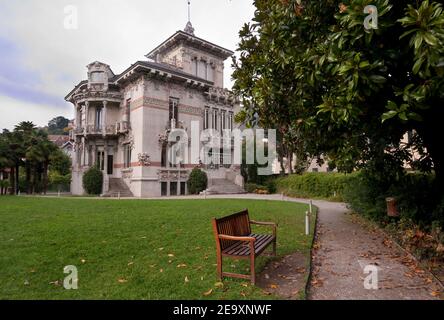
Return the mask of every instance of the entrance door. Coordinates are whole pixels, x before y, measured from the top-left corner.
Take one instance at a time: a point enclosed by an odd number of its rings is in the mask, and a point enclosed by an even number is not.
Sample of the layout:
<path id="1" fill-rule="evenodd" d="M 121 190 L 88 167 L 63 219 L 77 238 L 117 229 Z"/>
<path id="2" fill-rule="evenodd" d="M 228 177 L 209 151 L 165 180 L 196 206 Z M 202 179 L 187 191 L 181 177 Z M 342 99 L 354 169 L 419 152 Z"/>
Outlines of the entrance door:
<path id="1" fill-rule="evenodd" d="M 108 155 L 107 168 L 107 173 L 108 175 L 112 175 L 113 173 L 113 155 Z"/>

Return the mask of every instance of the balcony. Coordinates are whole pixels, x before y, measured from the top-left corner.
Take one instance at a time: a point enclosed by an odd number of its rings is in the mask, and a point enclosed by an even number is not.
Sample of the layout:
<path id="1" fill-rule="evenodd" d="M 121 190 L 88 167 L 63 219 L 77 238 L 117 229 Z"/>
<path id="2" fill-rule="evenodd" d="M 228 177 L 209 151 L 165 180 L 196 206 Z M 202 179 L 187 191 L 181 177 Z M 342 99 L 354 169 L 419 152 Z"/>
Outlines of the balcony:
<path id="1" fill-rule="evenodd" d="M 119 134 L 125 134 L 129 132 L 130 128 L 130 123 L 127 121 L 116 122 L 116 133 Z"/>
<path id="2" fill-rule="evenodd" d="M 88 125 L 85 127 L 78 127 L 74 129 L 73 128 L 74 135 L 117 135 L 116 126 L 117 125 L 107 125 L 106 127 L 93 125 Z"/>
<path id="3" fill-rule="evenodd" d="M 158 170 L 158 177 L 160 181 L 187 181 L 189 176 L 189 171 L 185 169 L 180 170 L 176 168 L 172 168 L 170 169 L 162 169 Z"/>

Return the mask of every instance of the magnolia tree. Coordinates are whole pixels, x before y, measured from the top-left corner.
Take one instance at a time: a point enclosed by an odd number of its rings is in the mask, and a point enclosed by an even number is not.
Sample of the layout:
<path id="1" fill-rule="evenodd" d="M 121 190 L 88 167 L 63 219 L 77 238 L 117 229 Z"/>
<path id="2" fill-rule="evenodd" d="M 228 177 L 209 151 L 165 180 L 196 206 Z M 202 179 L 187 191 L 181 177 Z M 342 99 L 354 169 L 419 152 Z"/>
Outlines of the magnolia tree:
<path id="1" fill-rule="evenodd" d="M 355 0 L 351 1 L 317 0 L 255 0 L 256 9 L 253 21 L 245 25 L 240 32 L 239 58 L 234 59 L 234 90 L 241 96 L 244 108 L 236 119 L 251 125 L 256 124 L 266 128 L 276 128 L 284 153 L 294 152 L 302 157 L 326 155 L 340 170 L 349 171 L 359 167 L 372 165 L 373 169 L 394 172 L 400 169 L 405 161 L 410 161 L 413 166 L 424 171 L 434 170 L 441 187 L 444 182 L 444 152 L 441 139 L 444 114 L 444 14 L 442 5 L 437 2 L 404 0 Z M 413 132 L 409 143 L 399 143 L 405 132 Z M 414 162 L 411 157 L 413 149 L 419 156 Z"/>

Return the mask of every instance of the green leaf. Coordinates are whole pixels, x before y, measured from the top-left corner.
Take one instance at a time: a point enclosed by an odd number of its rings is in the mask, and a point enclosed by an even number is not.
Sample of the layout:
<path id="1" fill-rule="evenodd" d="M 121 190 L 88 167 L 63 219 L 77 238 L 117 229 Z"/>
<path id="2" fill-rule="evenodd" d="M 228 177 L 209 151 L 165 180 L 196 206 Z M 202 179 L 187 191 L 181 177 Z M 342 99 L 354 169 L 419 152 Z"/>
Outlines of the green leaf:
<path id="1" fill-rule="evenodd" d="M 381 84 L 386 82 L 386 78 L 382 76 L 378 75 L 371 75 L 369 78 L 371 81 L 376 83 Z"/>
<path id="2" fill-rule="evenodd" d="M 389 100 L 387 104 L 387 108 L 391 110 L 397 110 L 398 108 L 396 103 L 390 100 Z"/>
<path id="3" fill-rule="evenodd" d="M 382 115 L 382 122 L 386 122 L 385 121 L 392 118 L 397 115 L 397 111 L 393 110 L 387 112 Z"/>

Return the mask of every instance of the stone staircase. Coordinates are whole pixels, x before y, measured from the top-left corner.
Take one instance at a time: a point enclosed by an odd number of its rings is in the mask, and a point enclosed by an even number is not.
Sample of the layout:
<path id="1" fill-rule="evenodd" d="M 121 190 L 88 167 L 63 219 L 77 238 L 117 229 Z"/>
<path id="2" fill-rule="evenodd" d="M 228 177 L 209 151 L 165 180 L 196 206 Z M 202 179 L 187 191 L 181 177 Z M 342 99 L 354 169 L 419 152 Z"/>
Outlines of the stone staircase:
<path id="1" fill-rule="evenodd" d="M 119 197 L 120 194 L 120 197 L 133 197 L 132 193 L 124 181 L 120 178 L 110 178 L 109 181 L 109 190 L 105 195 L 104 193 L 103 197 Z"/>
<path id="2" fill-rule="evenodd" d="M 204 191 L 207 195 L 224 194 L 241 194 L 246 193 L 245 190 L 241 187 L 235 184 L 231 181 L 226 179 L 211 179 L 211 184 L 206 191 Z"/>

